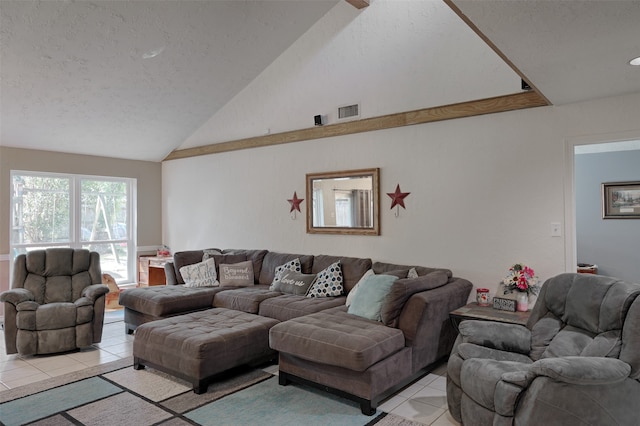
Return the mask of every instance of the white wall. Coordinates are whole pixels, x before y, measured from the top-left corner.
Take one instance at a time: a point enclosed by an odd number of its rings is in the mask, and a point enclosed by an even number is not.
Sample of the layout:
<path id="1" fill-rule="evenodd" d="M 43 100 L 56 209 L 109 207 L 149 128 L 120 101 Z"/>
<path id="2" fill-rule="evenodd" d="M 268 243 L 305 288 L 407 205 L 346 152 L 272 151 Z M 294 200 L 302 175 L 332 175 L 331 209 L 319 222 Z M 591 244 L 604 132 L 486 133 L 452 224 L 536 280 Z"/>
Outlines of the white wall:
<path id="1" fill-rule="evenodd" d="M 566 270 L 574 270 L 571 198 L 572 163 L 564 156 L 570 141 L 588 135 L 637 130 L 640 94 L 578 104 L 533 109 L 171 161 L 163 163 L 163 241 L 175 251 L 210 247 L 231 248 L 261 248 L 289 252 L 369 257 L 375 260 L 451 268 L 456 275 L 470 279 L 477 286 L 495 290 L 511 264 L 524 261 L 544 279 Z M 313 115 L 326 113 L 334 106 L 360 100 L 364 117 L 517 92 L 520 80 L 443 2 L 410 2 L 377 0 L 360 13 L 342 1 L 184 143 L 183 148 L 262 134 L 268 128 L 275 132 L 313 126 Z M 381 168 L 381 236 L 306 235 L 305 217 L 308 201 L 305 192 L 305 174 L 371 167 Z M 406 207 L 396 219 L 386 193 L 393 192 L 397 184 L 410 195 L 405 199 Z M 288 201 L 295 191 L 305 199 L 296 220 L 291 220 Z M 451 78 L 446 86 L 433 87 L 431 75 L 447 68 Z M 458 40 L 442 39 L 439 27 L 459 25 Z M 567 237 L 551 237 L 551 222 L 562 222 Z M 438 55 L 425 55 L 435 49 Z"/>
<path id="2" fill-rule="evenodd" d="M 520 90 L 521 78 L 501 59 L 441 0 L 418 1 L 374 0 L 368 8 L 357 10 L 342 0 L 278 58 L 258 77 L 184 142 L 181 149 L 264 134 L 268 130 L 274 133 L 313 126 L 315 115 L 326 115 L 325 124 L 335 123 L 337 106 L 361 103 L 361 118 L 364 118 L 514 93 Z M 442 74 L 445 69 L 448 78 L 433 78 Z"/>
<path id="3" fill-rule="evenodd" d="M 478 287 L 489 287 L 493 293 L 510 264 L 520 261 L 533 267 L 542 280 L 574 267 L 565 260 L 565 238 L 550 237 L 551 222 L 565 222 L 565 181 L 571 174 L 565 167 L 565 140 L 585 134 L 583 128 L 605 133 L 640 130 L 637 121 L 625 112 L 640 105 L 640 94 L 559 107 L 546 107 L 291 144 L 163 162 L 163 240 L 175 251 L 215 246 L 223 248 L 265 248 L 279 251 L 369 257 L 378 260 L 451 268 L 455 274 L 469 279 Z M 304 216 L 307 206 L 306 198 L 295 221 L 290 218 L 288 200 L 295 190 L 303 198 L 306 173 L 370 167 L 381 167 L 381 236 L 307 235 Z M 405 200 L 407 208 L 396 218 L 385 193 L 393 191 L 399 182 L 403 191 L 412 193 Z M 563 224 L 566 232 L 574 223 Z"/>

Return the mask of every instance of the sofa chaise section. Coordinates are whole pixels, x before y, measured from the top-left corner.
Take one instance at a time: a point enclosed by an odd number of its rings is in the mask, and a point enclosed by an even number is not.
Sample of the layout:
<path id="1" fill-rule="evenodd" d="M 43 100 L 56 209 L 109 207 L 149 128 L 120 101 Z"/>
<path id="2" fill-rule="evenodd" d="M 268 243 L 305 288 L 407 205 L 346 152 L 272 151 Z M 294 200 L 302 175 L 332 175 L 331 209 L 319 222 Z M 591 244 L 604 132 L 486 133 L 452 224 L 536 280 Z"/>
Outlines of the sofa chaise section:
<path id="1" fill-rule="evenodd" d="M 140 325 L 144 323 L 187 313 L 210 309 L 216 293 L 225 290 L 220 287 L 208 287 L 190 288 L 183 285 L 172 285 L 130 289 L 121 293 L 119 297 L 119 304 L 125 307 L 124 314 L 125 330 L 129 335 Z"/>
<path id="2" fill-rule="evenodd" d="M 233 287 L 187 287 L 179 270 L 182 266 L 191 265 L 202 261 L 205 250 L 177 251 L 173 257 L 173 262 L 165 263 L 165 273 L 167 277 L 167 285 L 130 289 L 121 293 L 118 303 L 124 307 L 124 319 L 126 333 L 131 334 L 141 324 L 151 321 L 212 308 L 215 293 L 235 288 Z M 217 266 L 222 263 L 234 263 L 252 260 L 259 273 L 262 258 L 266 254 L 266 250 L 240 250 L 215 256 Z M 222 253 L 217 249 L 206 249 L 213 253 Z"/>
<path id="3" fill-rule="evenodd" d="M 446 284 L 414 293 L 409 292 L 404 296 L 399 292 L 387 298 L 401 304 L 397 318 L 392 313 L 399 310 L 387 307 L 386 322 L 373 321 L 348 313 L 346 305 L 282 322 L 270 329 L 270 346 L 279 352 L 279 383 L 285 385 L 292 381 L 310 384 L 357 401 L 365 415 L 372 415 L 380 401 L 428 371 L 434 363 L 448 355 L 455 340 L 456 332 L 449 319 L 449 312 L 466 304 L 472 285 L 469 281 L 454 277 L 448 278 L 448 274 L 441 269 L 422 272 L 444 274 Z M 378 265 L 388 271 L 397 270 L 399 265 Z M 424 278 L 422 288 L 428 287 L 428 279 Z M 406 279 L 405 283 L 416 283 L 422 280 L 413 281 Z"/>

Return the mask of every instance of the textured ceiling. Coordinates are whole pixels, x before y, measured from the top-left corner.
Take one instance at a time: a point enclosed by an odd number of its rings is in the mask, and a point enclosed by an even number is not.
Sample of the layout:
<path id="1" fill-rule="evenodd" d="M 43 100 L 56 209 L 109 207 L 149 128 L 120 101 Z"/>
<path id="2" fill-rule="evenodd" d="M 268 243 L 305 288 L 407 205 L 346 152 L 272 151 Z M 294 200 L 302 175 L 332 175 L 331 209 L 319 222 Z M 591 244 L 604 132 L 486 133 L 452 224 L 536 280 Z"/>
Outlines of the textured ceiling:
<path id="1" fill-rule="evenodd" d="M 0 5 L 0 96 L 0 145 L 155 161 L 161 160 L 255 77 L 330 9 L 338 1 L 61 1 L 1 0 Z"/>
<path id="2" fill-rule="evenodd" d="M 234 97 L 336 4 L 338 0 L 253 1 L 133 0 L 122 1 L 26 0 L 0 0 L 0 145 L 134 159 L 159 161 L 180 145 Z M 640 1 L 536 1 L 450 0 L 544 96 L 556 105 L 640 91 L 640 68 L 627 65 L 628 60 L 640 54 Z M 444 69 L 433 78 L 447 78 L 451 73 Z M 476 84 L 483 84 L 481 74 Z"/>

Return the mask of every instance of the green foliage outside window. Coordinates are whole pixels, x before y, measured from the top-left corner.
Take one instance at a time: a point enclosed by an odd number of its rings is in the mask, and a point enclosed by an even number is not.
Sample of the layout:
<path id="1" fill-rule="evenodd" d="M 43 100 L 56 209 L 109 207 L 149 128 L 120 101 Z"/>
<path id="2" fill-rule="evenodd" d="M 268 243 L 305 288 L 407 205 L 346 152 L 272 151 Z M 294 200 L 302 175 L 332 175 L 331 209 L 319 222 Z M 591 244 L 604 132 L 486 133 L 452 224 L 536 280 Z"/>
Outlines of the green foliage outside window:
<path id="1" fill-rule="evenodd" d="M 12 229 L 12 239 L 14 243 L 33 243 L 70 241 L 70 180 L 66 178 L 57 178 L 34 176 L 14 176 L 13 183 L 14 201 L 14 211 Z"/>

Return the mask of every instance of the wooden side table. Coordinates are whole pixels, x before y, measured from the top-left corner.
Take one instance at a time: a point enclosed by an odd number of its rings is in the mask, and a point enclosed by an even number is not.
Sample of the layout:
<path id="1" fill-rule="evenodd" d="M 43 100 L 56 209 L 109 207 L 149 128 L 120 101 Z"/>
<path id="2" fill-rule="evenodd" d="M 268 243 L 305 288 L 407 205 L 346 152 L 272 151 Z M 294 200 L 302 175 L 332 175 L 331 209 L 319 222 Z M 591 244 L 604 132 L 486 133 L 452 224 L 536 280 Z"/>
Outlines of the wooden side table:
<path id="1" fill-rule="evenodd" d="M 483 307 L 474 302 L 466 305 L 451 312 L 450 313 L 450 319 L 456 330 L 458 330 L 459 323 L 464 320 L 478 320 L 517 324 L 526 326 L 526 324 L 530 315 L 530 311 L 522 312 L 513 312 L 498 310 L 491 307 Z"/>
<path id="2" fill-rule="evenodd" d="M 172 260 L 172 256 L 139 256 L 139 265 L 138 286 L 143 286 L 166 285 L 166 278 L 164 270 L 164 264 L 167 262 Z"/>

